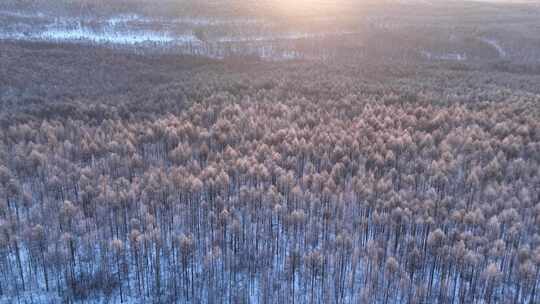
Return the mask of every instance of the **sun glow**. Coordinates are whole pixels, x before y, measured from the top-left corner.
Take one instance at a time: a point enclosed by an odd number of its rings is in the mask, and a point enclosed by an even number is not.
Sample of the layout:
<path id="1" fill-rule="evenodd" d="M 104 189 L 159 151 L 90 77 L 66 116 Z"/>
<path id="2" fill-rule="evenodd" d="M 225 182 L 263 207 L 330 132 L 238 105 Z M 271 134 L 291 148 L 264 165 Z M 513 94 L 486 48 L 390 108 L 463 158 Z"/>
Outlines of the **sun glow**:
<path id="1" fill-rule="evenodd" d="M 278 2 L 282 2 L 281 5 L 282 5 L 290 10 L 296 11 L 299 10 L 306 10 L 311 9 L 316 5 L 318 1 L 310 0 L 288 0 L 290 1 L 285 0 L 281 0 Z"/>
<path id="2" fill-rule="evenodd" d="M 275 12 L 282 16 L 295 16 L 318 15 L 327 15 L 325 16 L 336 14 L 343 6 L 345 0 L 274 0 L 270 0 L 270 3 Z"/>

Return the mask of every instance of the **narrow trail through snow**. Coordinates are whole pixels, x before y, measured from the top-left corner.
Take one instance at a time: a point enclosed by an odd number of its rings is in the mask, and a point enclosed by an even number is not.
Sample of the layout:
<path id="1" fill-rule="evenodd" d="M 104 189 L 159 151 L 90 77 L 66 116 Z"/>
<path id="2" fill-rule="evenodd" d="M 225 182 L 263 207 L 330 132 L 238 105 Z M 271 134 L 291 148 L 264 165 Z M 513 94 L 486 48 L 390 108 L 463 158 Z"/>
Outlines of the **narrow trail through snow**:
<path id="1" fill-rule="evenodd" d="M 497 40 L 489 38 L 485 38 L 485 37 L 481 39 L 481 40 L 489 45 L 494 48 L 497 52 L 499 56 L 499 57 L 504 58 L 508 55 L 507 54 L 503 47 L 501 46 Z"/>

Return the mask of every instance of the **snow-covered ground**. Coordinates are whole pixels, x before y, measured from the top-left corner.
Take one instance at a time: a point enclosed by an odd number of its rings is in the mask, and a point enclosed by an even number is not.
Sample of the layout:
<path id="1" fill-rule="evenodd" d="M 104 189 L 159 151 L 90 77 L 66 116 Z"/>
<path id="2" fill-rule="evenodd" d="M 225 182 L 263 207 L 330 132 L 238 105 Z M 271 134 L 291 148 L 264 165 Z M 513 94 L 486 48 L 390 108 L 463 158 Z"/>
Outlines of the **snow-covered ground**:
<path id="1" fill-rule="evenodd" d="M 422 56 L 429 60 L 433 60 L 452 61 L 464 61 L 468 58 L 467 54 L 463 53 L 454 52 L 444 53 L 436 53 L 425 50 L 421 51 Z"/>
<path id="2" fill-rule="evenodd" d="M 142 16 L 135 14 L 124 14 L 106 17 L 87 17 L 49 16 L 45 14 L 34 14 L 4 11 L 0 12 L 0 35 L 0 40 L 34 41 L 72 43 L 84 43 L 125 47 L 149 47 L 186 54 L 199 55 L 215 58 L 221 58 L 231 55 L 252 55 L 271 60 L 284 60 L 297 59 L 303 55 L 296 48 L 283 46 L 289 42 L 293 45 L 295 40 L 316 39 L 332 36 L 346 35 L 352 33 L 343 31 L 313 32 L 307 32 L 297 31 L 293 32 L 268 30 L 267 25 L 259 19 L 239 18 L 219 18 L 197 17 L 162 18 Z"/>
<path id="3" fill-rule="evenodd" d="M 179 43 L 194 42 L 198 40 L 192 35 L 178 35 L 174 36 L 164 33 L 145 31 L 95 31 L 81 26 L 72 28 L 51 27 L 43 31 L 22 33 L 16 32 L 1 33 L 0 38 L 7 39 L 39 41 L 50 41 L 54 42 L 75 41 L 85 41 L 102 44 L 120 44 L 129 45 L 145 43 L 160 43 L 162 44 L 175 42 Z"/>
<path id="4" fill-rule="evenodd" d="M 28 292 L 18 296 L 0 297 L 0 304 L 57 304 L 62 303 L 62 299 L 55 293 L 37 292 Z M 123 299 L 121 300 L 119 295 L 115 294 L 110 296 L 97 296 L 92 298 L 86 299 L 74 303 L 95 304 L 144 304 L 148 302 L 148 300 L 145 300 L 127 296 L 123 296 Z"/>

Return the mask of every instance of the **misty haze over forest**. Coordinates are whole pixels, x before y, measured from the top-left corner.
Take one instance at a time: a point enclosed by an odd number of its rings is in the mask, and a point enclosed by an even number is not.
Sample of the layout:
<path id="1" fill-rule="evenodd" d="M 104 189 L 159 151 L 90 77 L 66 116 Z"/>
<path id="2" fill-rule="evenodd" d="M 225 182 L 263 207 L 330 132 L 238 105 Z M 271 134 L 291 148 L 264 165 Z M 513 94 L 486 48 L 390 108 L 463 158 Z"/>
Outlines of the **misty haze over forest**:
<path id="1" fill-rule="evenodd" d="M 431 61 L 510 60 L 526 64 L 533 63 L 537 66 L 540 59 L 539 6 L 532 4 L 483 4 L 478 2 L 448 1 L 314 1 L 302 0 L 296 5 L 280 0 L 252 1 L 227 1 L 220 5 L 205 1 L 193 2 L 160 1 L 158 5 L 145 1 L 115 1 L 103 3 L 90 1 L 59 2 L 24 2 L 8 0 L 0 11 L 2 29 L 0 36 L 3 40 L 96 44 L 117 48 L 124 48 L 164 53 L 198 55 L 221 59 L 228 56 L 247 55 L 272 60 L 303 59 L 329 60 L 337 57 L 376 58 L 401 61 Z"/>
<path id="2" fill-rule="evenodd" d="M 158 0 L 4 0 L 0 2 L 0 304 L 196 303 L 419 304 L 425 303 L 540 304 L 540 5 L 537 1 L 349 0 Z"/>

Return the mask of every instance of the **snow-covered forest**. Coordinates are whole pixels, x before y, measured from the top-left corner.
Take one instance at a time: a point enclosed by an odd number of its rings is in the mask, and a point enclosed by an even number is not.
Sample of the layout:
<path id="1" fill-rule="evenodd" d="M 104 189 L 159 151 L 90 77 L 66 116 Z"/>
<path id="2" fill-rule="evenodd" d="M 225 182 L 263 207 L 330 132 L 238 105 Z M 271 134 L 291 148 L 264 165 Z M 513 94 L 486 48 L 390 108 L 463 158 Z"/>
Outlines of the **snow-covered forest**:
<path id="1" fill-rule="evenodd" d="M 489 61 L 470 52 L 461 60 L 448 59 L 435 39 L 417 49 L 426 57 L 392 57 L 390 52 L 375 56 L 335 56 L 352 53 L 350 41 L 342 36 L 326 58 L 301 56 L 282 61 L 250 56 L 202 56 L 188 53 L 136 51 L 104 45 L 33 39 L 0 39 L 0 303 L 344 303 L 494 303 L 540 304 L 540 66 L 516 60 L 498 32 L 485 31 L 473 40 L 498 58 Z M 193 32 L 199 39 L 211 32 Z M 372 50 L 388 48 L 383 42 Z M 449 41 L 461 41 L 451 34 Z"/>
<path id="2" fill-rule="evenodd" d="M 3 58 L 2 79 L 11 79 L 11 99 L 5 94 L 2 113 L 0 188 L 1 295 L 14 301 L 44 294 L 68 303 L 109 296 L 119 302 L 130 301 L 172 303 L 426 303 L 537 303 L 540 262 L 539 156 L 540 140 L 537 76 L 515 76 L 509 79 L 506 73 L 425 69 L 425 76 L 409 76 L 417 68 L 375 65 L 322 67 L 316 64 L 207 62 L 189 58 L 170 60 L 119 54 L 105 50 L 58 48 L 36 51 L 37 45 L 12 45 L 3 49 L 13 61 Z M 88 77 L 77 80 L 80 87 L 59 98 L 55 91 L 40 99 L 41 85 L 51 88 L 76 61 L 78 70 L 88 70 Z M 130 77 L 137 79 L 109 88 L 98 75 L 103 74 L 119 79 Z M 28 59 L 52 61 L 31 75 L 26 74 L 33 65 L 19 66 Z M 17 89 L 28 84 L 26 76 L 36 83 L 17 94 Z M 458 84 L 466 76 L 469 84 Z"/>

